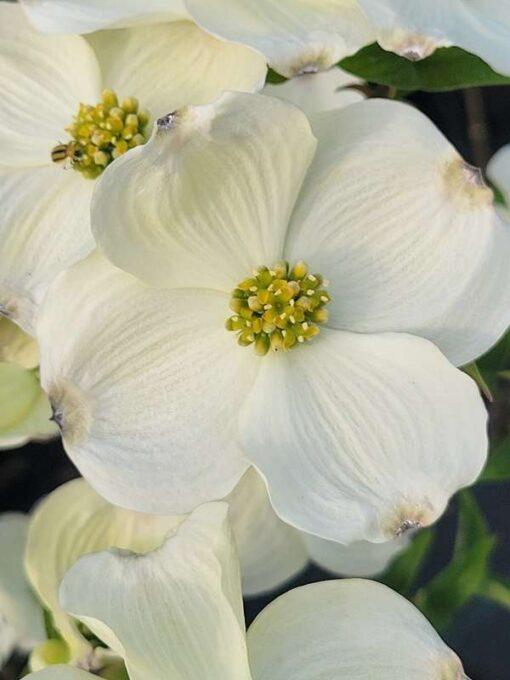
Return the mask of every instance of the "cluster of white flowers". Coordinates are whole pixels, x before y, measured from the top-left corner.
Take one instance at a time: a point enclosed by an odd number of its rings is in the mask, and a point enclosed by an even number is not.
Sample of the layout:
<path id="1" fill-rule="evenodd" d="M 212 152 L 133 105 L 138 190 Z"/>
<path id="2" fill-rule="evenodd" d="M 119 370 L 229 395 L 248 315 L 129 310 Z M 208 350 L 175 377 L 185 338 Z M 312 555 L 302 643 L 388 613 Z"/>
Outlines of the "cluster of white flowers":
<path id="1" fill-rule="evenodd" d="M 21 0 L 0 6 L 0 448 L 61 435 L 65 450 L 84 477 L 56 489 L 28 516 L 11 514 L 0 517 L 0 663 L 15 646 L 29 652 L 33 680 L 84 680 L 96 675 L 134 680 L 462 680 L 463 665 L 411 603 L 378 583 L 358 579 L 336 580 L 296 588 L 272 602 L 245 631 L 241 596 L 268 592 L 297 575 L 310 560 L 338 575 L 364 577 L 378 575 L 420 529 L 438 520 L 454 493 L 476 481 L 487 458 L 486 410 L 476 384 L 461 369 L 492 347 L 510 325 L 510 229 L 505 209 L 495 205 L 492 190 L 425 116 L 406 103 L 364 97 L 354 78 L 334 65 L 372 42 L 414 61 L 426 58 L 438 47 L 457 46 L 476 54 L 501 73 L 510 75 L 510 1 L 500 0 Z M 510 190 L 510 148 L 495 157 L 488 172 L 503 193 Z M 41 603 L 59 637 L 46 641 Z M 282 84 L 265 84 L 269 67 L 289 80 Z"/>

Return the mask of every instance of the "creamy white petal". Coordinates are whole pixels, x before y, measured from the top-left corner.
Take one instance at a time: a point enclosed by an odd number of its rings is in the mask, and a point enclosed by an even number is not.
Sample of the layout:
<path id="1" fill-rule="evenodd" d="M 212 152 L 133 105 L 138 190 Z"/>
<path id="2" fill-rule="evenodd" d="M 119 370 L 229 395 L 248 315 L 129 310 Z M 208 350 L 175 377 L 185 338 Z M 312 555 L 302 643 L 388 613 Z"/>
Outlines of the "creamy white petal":
<path id="1" fill-rule="evenodd" d="M 330 323 L 333 327 L 364 332 L 395 331 L 409 332 L 431 339 L 455 365 L 465 364 L 488 350 L 504 332 L 510 323 L 510 228 L 501 222 L 492 203 L 492 192 L 482 184 L 476 170 L 465 164 L 452 146 L 424 115 L 408 105 L 373 99 L 336 112 L 320 114 L 313 119 L 313 131 L 319 139 L 319 147 L 294 213 L 285 252 L 287 259 L 304 259 L 331 281 Z"/>
<path id="2" fill-rule="evenodd" d="M 71 666 L 63 665 L 59 665 L 57 666 L 51 666 L 38 672 L 32 673 L 25 677 L 25 680 L 89 680 L 97 677 L 97 676 Z"/>
<path id="3" fill-rule="evenodd" d="M 16 324 L 10 321 L 5 317 L 0 317 L 0 362 L 11 362 L 16 363 L 24 368 L 29 369 L 37 367 L 39 363 L 39 356 L 38 347 L 35 339 L 27 334 Z"/>
<path id="4" fill-rule="evenodd" d="M 95 489 L 113 503 L 136 510 L 165 514 L 188 512 L 201 502 L 221 498 L 230 492 L 247 468 L 237 441 L 237 413 L 247 390 L 251 387 L 259 363 L 252 353 L 240 350 L 224 327 L 225 317 L 229 315 L 227 295 L 215 291 L 186 289 L 169 291 L 148 288 L 133 277 L 113 267 L 98 252 L 64 273 L 50 290 L 43 305 L 38 332 L 41 355 L 41 381 L 53 404 L 57 418 L 61 423 L 66 451 Z"/>
<path id="5" fill-rule="evenodd" d="M 407 534 L 383 543 L 373 543 L 366 541 L 355 542 L 347 546 L 331 541 L 324 540 L 310 534 L 303 533 L 302 536 L 311 560 L 323 568 L 333 573 L 345 576 L 355 577 L 371 577 L 376 576 L 383 572 L 397 555 L 408 546 L 410 539 Z"/>
<path id="6" fill-rule="evenodd" d="M 30 20 L 39 31 L 51 33 L 86 33 L 102 29 L 128 25 L 136 23 L 150 24 L 162 21 L 176 21 L 187 17 L 187 13 L 181 0 L 128 0 L 70 0 L 20 0 L 21 4 Z"/>
<path id="7" fill-rule="evenodd" d="M 271 591 L 297 575 L 306 565 L 308 561 L 307 552 L 299 532 L 279 519 L 270 504 L 265 484 L 254 469 L 250 468 L 231 494 L 225 499 L 229 504 L 229 513 L 241 568 L 243 594 L 248 597 Z"/>
<path id="8" fill-rule="evenodd" d="M 319 680 L 333 678 L 353 680 L 459 680 L 464 677 L 461 661 L 445 644 L 427 620 L 410 602 L 381 584 L 359 580 L 344 580 L 316 583 L 294 589 L 278 598 L 262 611 L 248 631 L 248 646 L 253 680 Z"/>
<path id="9" fill-rule="evenodd" d="M 27 581 L 23 567 L 23 557 L 28 527 L 28 516 L 18 513 L 5 513 L 0 516 L 0 619 L 4 620 L 12 631 L 12 641 L 15 646 L 27 651 L 40 642 L 45 639 L 45 635 L 42 609 L 31 590 Z M 0 622 L 0 636 L 4 635 L 4 625 Z"/>
<path id="10" fill-rule="evenodd" d="M 307 532 L 346 544 L 362 540 L 382 542 L 413 528 L 430 524 L 440 516 L 452 494 L 475 480 L 483 467 L 487 455 L 486 412 L 475 383 L 462 372 L 452 367 L 436 348 L 426 340 L 403 334 L 363 335 L 325 329 L 312 343 L 289 352 L 265 357 L 255 384 L 243 407 L 241 428 L 247 456 L 265 476 L 273 506 L 282 519 Z"/>
<path id="11" fill-rule="evenodd" d="M 64 128 L 69 125 L 80 101 L 96 102 L 100 91 L 100 75 L 97 61 L 91 48 L 84 39 L 78 36 L 64 36 L 56 38 L 41 35 L 34 31 L 23 18 L 23 12 L 18 5 L 2 2 L 0 6 L 0 89 L 2 93 L 0 100 L 0 164 L 14 166 L 44 165 L 50 163 L 51 149 L 66 135 Z"/>
<path id="12" fill-rule="evenodd" d="M 0 402 L 2 406 L 0 413 L 0 450 L 16 448 L 23 445 L 32 439 L 39 440 L 44 440 L 57 435 L 58 431 L 54 423 L 50 421 L 51 411 L 49 401 L 40 386 L 37 370 L 32 369 L 28 370 L 15 363 L 0 362 Z"/>
<path id="13" fill-rule="evenodd" d="M 297 106 L 308 115 L 315 113 L 344 107 L 350 104 L 362 101 L 364 97 L 362 93 L 348 87 L 361 81 L 357 78 L 339 68 L 331 68 L 330 70 L 313 74 L 302 74 L 279 84 L 266 84 L 262 94 L 280 98 Z"/>
<path id="14" fill-rule="evenodd" d="M 114 89 L 120 97 L 135 96 L 143 107 L 148 109 L 153 120 L 187 105 L 197 105 L 211 102 L 226 90 L 256 91 L 263 87 L 267 70 L 265 59 L 250 48 L 218 40 L 203 31 L 190 21 L 158 24 L 148 29 L 143 27 L 95 33 L 89 39 L 100 62 L 105 87 Z"/>
<path id="15" fill-rule="evenodd" d="M 120 158 L 105 171 L 97 186 L 92 205 L 93 231 L 100 246 L 114 264 L 153 284 L 180 287 L 209 287 L 229 291 L 250 274 L 256 266 L 272 263 L 280 257 L 290 214 L 315 147 L 307 118 L 296 108 L 279 100 L 258 95 L 226 93 L 214 105 L 186 108 L 170 117 L 167 125 L 157 126 L 149 142 Z"/>
<path id="16" fill-rule="evenodd" d="M 0 202 L 2 209 L 0 216 L 0 310 L 19 324 L 29 333 L 33 335 L 38 307 L 49 285 L 60 272 L 89 253 L 94 246 L 90 230 L 89 209 L 94 182 L 84 179 L 79 173 L 54 166 L 26 169 L 0 168 Z"/>
<path id="17" fill-rule="evenodd" d="M 197 23 L 214 34 L 232 41 L 247 44 L 264 54 L 271 66 L 284 75 L 291 76 L 303 71 L 328 69 L 346 55 L 356 52 L 363 45 L 373 41 L 373 33 L 355 0 L 259 0 L 255 3 L 251 0 L 184 0 L 188 10 Z"/>
<path id="18" fill-rule="evenodd" d="M 159 547 L 167 536 L 174 533 L 181 520 L 178 516 L 160 516 L 137 513 L 111 505 L 94 491 L 84 479 L 77 479 L 57 488 L 38 506 L 31 519 L 25 556 L 25 565 L 31 584 L 41 600 L 53 615 L 54 623 L 69 646 L 72 660 L 83 660 L 92 649 L 80 632 L 75 621 L 62 610 L 59 604 L 58 593 L 61 581 L 67 570 L 83 555 L 113 547 L 144 553 Z"/>
<path id="19" fill-rule="evenodd" d="M 61 589 L 61 605 L 82 620 L 107 641 L 125 660 L 131 680 L 204 680 L 250 680 L 246 650 L 238 565 L 227 519 L 228 505 L 220 503 L 201 506 L 159 550 L 141 557 L 114 551 L 85 556 L 66 574 Z"/>
<path id="20" fill-rule="evenodd" d="M 486 61 L 496 70 L 506 74 L 510 73 L 510 52 L 507 47 L 510 40 L 510 4 L 497 0 L 428 0 L 424 3 L 420 0 L 359 0 L 359 4 L 378 33 L 378 39 L 384 47 L 404 54 L 408 51 L 421 57 L 429 56 L 431 49 L 422 53 L 420 48 L 423 43 L 422 38 L 432 38 L 437 46 L 454 44 L 476 54 Z"/>

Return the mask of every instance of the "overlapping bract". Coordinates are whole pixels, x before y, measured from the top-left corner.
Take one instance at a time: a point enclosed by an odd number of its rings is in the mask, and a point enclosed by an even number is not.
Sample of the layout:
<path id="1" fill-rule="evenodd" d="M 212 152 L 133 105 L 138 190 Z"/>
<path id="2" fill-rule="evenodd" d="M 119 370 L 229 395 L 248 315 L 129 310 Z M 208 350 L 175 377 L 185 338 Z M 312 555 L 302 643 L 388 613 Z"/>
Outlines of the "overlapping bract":
<path id="1" fill-rule="evenodd" d="M 147 44 L 145 28 L 137 28 L 95 33 L 89 41 L 77 35 L 49 36 L 38 34 L 27 23 L 19 6 L 2 3 L 0 7 L 0 85 L 4 94 L 0 103 L 0 201 L 3 207 L 0 219 L 0 310 L 22 326 L 28 333 L 33 333 L 37 308 L 49 285 L 59 272 L 88 254 L 94 245 L 90 230 L 89 208 L 94 182 L 71 170 L 65 171 L 51 160 L 51 151 L 58 143 L 69 141 L 65 127 L 70 125 L 80 103 L 94 105 L 100 100 L 102 88 L 117 90 L 120 97 L 136 97 L 155 119 L 173 109 L 191 103 L 204 103 L 218 96 L 224 89 L 257 90 L 263 85 L 266 72 L 265 60 L 249 48 L 230 44 L 211 38 L 188 20 L 151 26 L 151 40 Z"/>
<path id="2" fill-rule="evenodd" d="M 124 658 L 131 680 L 201 680 L 205 677 L 211 680 L 289 680 L 314 680 L 332 675 L 362 680 L 377 675 L 379 680 L 413 677 L 417 680 L 463 678 L 462 666 L 456 655 L 447 648 L 421 614 L 407 601 L 379 584 L 354 580 L 323 582 L 292 590 L 275 601 L 260 614 L 245 636 L 238 567 L 227 521 L 227 505 L 214 504 L 200 507 L 159 550 L 141 557 L 117 551 L 104 552 L 84 557 L 67 573 L 61 588 L 61 602 L 64 608 L 76 615 Z M 71 680 L 81 678 L 80 673 L 72 668 L 56 667 L 28 677 L 40 680 L 49 677 Z"/>
<path id="3" fill-rule="evenodd" d="M 84 663 L 94 657 L 92 645 L 74 620 L 60 607 L 58 595 L 60 584 L 67 570 L 83 555 L 114 547 L 142 554 L 157 548 L 170 536 L 174 535 L 185 516 L 157 516 L 134 512 L 111 505 L 92 490 L 85 480 L 78 479 L 59 487 L 38 505 L 30 519 L 26 549 L 22 544 L 12 563 L 17 563 L 16 576 L 22 579 L 23 561 L 28 581 L 44 607 L 51 613 L 53 625 L 68 646 L 69 658 L 75 663 Z M 280 586 L 297 574 L 306 566 L 309 553 L 315 562 L 337 574 L 371 576 L 383 571 L 393 557 L 409 543 L 407 537 L 382 545 L 362 543 L 346 547 L 304 535 L 279 520 L 270 505 L 264 484 L 252 468 L 227 498 L 230 519 L 240 564 L 243 594 L 249 596 L 268 592 Z M 11 572 L 2 575 L 2 590 L 0 594 L 0 613 L 9 621 L 10 611 L 2 608 L 2 599 L 10 589 Z"/>

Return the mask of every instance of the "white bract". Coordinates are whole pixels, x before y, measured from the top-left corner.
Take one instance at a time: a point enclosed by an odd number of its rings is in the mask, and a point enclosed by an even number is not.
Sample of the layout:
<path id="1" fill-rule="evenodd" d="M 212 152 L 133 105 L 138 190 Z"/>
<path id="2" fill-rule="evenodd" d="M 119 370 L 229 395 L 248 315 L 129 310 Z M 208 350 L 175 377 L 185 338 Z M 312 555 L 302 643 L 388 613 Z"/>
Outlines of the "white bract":
<path id="1" fill-rule="evenodd" d="M 184 0 L 186 8 L 198 25 L 216 36 L 251 46 L 261 52 L 267 59 L 271 67 L 286 77 L 292 77 L 297 74 L 327 70 L 346 56 L 353 53 L 374 40 L 374 34 L 355 0 L 259 0 L 255 3 L 250 0 Z"/>
<path id="2" fill-rule="evenodd" d="M 144 553 L 159 547 L 167 537 L 174 534 L 185 517 L 149 515 L 122 509 L 111 505 L 92 490 L 85 480 L 78 479 L 59 487 L 39 504 L 31 518 L 25 556 L 25 567 L 29 581 L 40 600 L 53 616 L 53 623 L 68 646 L 69 659 L 84 666 L 94 666 L 97 662 L 97 656 L 73 619 L 59 605 L 58 592 L 64 573 L 83 555 L 113 547 Z M 281 585 L 297 574 L 306 566 L 308 558 L 307 546 L 310 540 L 310 553 L 317 563 L 332 571 L 346 575 L 373 575 L 383 570 L 389 562 L 409 541 L 405 538 L 380 545 L 362 543 L 347 547 L 303 535 L 279 520 L 270 505 L 264 485 L 255 471 L 251 468 L 227 499 L 231 523 L 240 563 L 243 595 L 252 596 L 267 592 Z"/>
<path id="3" fill-rule="evenodd" d="M 406 600 L 382 585 L 368 581 L 350 580 L 317 583 L 290 591 L 265 608 L 246 633 L 243 614 L 238 564 L 227 520 L 227 505 L 220 503 L 201 506 L 158 551 L 139 556 L 116 550 L 84 556 L 67 573 L 61 586 L 60 599 L 63 607 L 81 620 L 125 660 L 130 680 L 313 680 L 337 677 L 352 680 L 408 680 L 460 680 L 465 677 L 458 657 L 446 646 L 423 616 Z M 94 676 L 61 665 L 30 676 L 30 680 L 85 680 Z"/>
<path id="4" fill-rule="evenodd" d="M 382 47 L 414 61 L 422 59 L 433 53 L 436 48 L 455 45 L 479 56 L 500 73 L 510 74 L 510 4 L 508 0 L 358 0 L 373 28 Z"/>
<path id="5" fill-rule="evenodd" d="M 45 639 L 45 634 L 42 609 L 31 591 L 26 579 L 23 568 L 23 562 L 26 538 L 28 530 L 28 516 L 18 513 L 7 513 L 0 516 L 0 668 L 13 650 L 17 648 L 26 652 Z"/>
<path id="6" fill-rule="evenodd" d="M 150 142 L 111 164 L 98 183 L 92 206 L 93 229 L 104 254 L 97 252 L 59 277 L 45 301 L 39 325 L 42 385 L 49 395 L 69 454 L 93 486 L 111 502 L 146 512 L 179 514 L 229 493 L 252 462 L 266 479 L 272 504 L 283 521 L 323 538 L 346 543 L 363 540 L 381 542 L 436 520 L 456 490 L 475 481 L 486 459 L 485 409 L 473 381 L 452 367 L 431 340 L 455 363 L 466 363 L 489 348 L 508 326 L 510 233 L 494 211 L 491 192 L 424 115 L 403 104 L 373 100 L 314 117 L 311 126 L 301 111 L 272 97 L 229 93 L 210 106 L 188 107 L 159 121 Z"/>
<path id="7" fill-rule="evenodd" d="M 50 421 L 51 408 L 47 397 L 40 387 L 38 371 L 39 356 L 36 342 L 26 334 L 16 325 L 4 317 L 0 318 L 0 449 L 9 449 L 21 446 L 31 439 L 43 440 L 56 435 L 58 430 L 54 422 Z"/>
<path id="8" fill-rule="evenodd" d="M 355 77 L 339 68 L 332 68 L 328 70 L 312 74 L 303 74 L 289 79 L 282 83 L 274 84 L 267 84 L 262 91 L 263 94 L 279 98 L 289 102 L 297 106 L 308 115 L 340 108 L 361 101 L 365 98 L 361 91 L 353 87 L 361 82 Z"/>
<path id="9" fill-rule="evenodd" d="M 204 103 L 216 97 L 225 89 L 257 90 L 264 84 L 266 66 L 263 58 L 249 48 L 229 44 L 212 38 L 188 21 L 96 33 L 88 40 L 79 36 L 47 36 L 36 33 L 28 24 L 19 5 L 1 2 L 0 7 L 0 201 L 0 310 L 32 334 L 37 307 L 49 284 L 59 272 L 86 255 L 94 247 L 90 229 L 90 200 L 95 182 L 87 177 L 97 177 L 106 165 L 130 147 L 145 142 L 144 129 L 147 120 L 189 103 Z"/>
<path id="10" fill-rule="evenodd" d="M 176 21 L 188 18 L 188 14 L 181 0 L 26 0 L 19 0 L 22 6 L 30 20 L 38 30 L 50 33 L 87 33 L 107 28 L 125 27 L 134 24 L 149 24 L 164 21 Z"/>

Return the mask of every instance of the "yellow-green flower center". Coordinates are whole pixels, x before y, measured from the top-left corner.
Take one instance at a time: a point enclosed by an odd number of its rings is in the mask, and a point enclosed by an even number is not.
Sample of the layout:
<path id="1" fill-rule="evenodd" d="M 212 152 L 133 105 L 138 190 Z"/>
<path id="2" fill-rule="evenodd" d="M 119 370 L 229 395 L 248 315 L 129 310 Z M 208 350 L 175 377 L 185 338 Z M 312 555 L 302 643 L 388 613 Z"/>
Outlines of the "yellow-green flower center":
<path id="1" fill-rule="evenodd" d="M 110 90 L 103 90 L 101 102 L 94 106 L 81 103 L 72 123 L 66 129 L 72 139 L 66 143 L 60 143 L 51 150 L 51 157 L 54 162 L 69 162 L 74 169 L 82 173 L 87 178 L 96 179 L 112 161 L 133 147 L 143 144 L 147 141 L 145 130 L 149 120 L 149 112 L 139 109 L 138 101 L 133 97 L 128 97 L 120 105 L 116 94 Z"/>
<path id="2" fill-rule="evenodd" d="M 263 266 L 253 272 L 253 276 L 244 280 L 233 290 L 229 306 L 235 314 L 226 320 L 226 329 L 237 333 L 238 343 L 242 346 L 254 345 L 254 349 L 257 354 L 263 356 L 270 350 L 277 351 L 286 351 L 301 343 L 311 340 L 320 333 L 319 325 L 328 321 L 328 312 L 324 307 L 332 300 L 325 289 L 328 284 L 320 274 L 309 274 L 307 263 L 299 262 L 290 269 L 288 262 L 279 262 L 271 268 Z"/>

